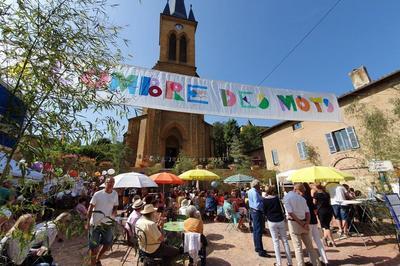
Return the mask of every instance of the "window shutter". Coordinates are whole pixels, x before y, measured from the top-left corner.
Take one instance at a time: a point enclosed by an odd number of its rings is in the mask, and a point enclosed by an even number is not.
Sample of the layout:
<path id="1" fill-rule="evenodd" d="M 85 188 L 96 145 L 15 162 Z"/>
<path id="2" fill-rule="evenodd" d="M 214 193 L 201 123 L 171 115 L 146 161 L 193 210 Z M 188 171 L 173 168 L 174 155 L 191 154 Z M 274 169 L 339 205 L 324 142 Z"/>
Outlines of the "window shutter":
<path id="1" fill-rule="evenodd" d="M 278 165 L 279 163 L 278 157 L 277 150 L 272 150 L 271 153 L 272 153 L 272 157 L 273 163 L 274 165 Z"/>
<path id="2" fill-rule="evenodd" d="M 345 129 L 347 130 L 346 131 L 350 141 L 351 145 L 352 148 L 355 149 L 360 147 L 354 127 L 349 127 Z"/>
<path id="3" fill-rule="evenodd" d="M 325 134 L 326 138 L 329 148 L 329 150 L 331 154 L 337 152 L 337 150 L 333 140 L 332 133 L 327 133 L 329 134 Z"/>
<path id="4" fill-rule="evenodd" d="M 300 142 L 298 142 L 297 145 L 298 152 L 300 156 L 300 157 L 302 160 L 306 159 L 307 156 L 305 147 L 305 143 L 302 141 Z"/>

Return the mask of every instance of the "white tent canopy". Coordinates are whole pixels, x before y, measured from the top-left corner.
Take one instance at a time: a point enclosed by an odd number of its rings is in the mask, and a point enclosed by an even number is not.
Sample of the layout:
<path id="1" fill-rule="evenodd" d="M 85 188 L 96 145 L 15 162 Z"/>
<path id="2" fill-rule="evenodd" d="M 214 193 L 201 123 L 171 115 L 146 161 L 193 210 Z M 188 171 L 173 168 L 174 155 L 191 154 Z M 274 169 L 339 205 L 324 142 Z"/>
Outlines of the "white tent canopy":
<path id="1" fill-rule="evenodd" d="M 39 172 L 33 170 L 27 167 L 25 175 L 25 178 L 31 179 L 39 181 L 43 179 L 43 174 Z M 10 162 L 10 174 L 15 177 L 22 177 L 22 172 L 19 166 L 18 167 L 18 162 L 12 159 Z M 2 174 L 4 170 L 7 161 L 7 157 L 5 153 L 1 152 L 0 153 L 0 173 Z"/>
<path id="2" fill-rule="evenodd" d="M 291 169 L 277 174 L 276 176 L 276 180 L 278 192 L 279 195 L 281 191 L 281 189 L 286 185 L 284 184 L 292 183 L 287 179 L 297 170 L 295 169 Z"/>

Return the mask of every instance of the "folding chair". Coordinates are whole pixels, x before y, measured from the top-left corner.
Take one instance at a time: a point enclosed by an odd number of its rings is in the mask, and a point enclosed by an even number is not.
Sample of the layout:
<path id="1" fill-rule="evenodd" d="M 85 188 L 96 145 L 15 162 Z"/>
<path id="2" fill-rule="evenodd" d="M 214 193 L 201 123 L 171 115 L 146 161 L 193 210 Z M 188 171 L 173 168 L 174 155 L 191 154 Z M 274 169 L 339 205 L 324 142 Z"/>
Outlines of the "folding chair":
<path id="1" fill-rule="evenodd" d="M 229 231 L 233 230 L 237 230 L 238 224 L 237 219 L 231 211 L 232 210 L 224 210 L 225 216 L 225 217 L 228 221 L 228 223 L 225 229 L 225 230 Z"/>

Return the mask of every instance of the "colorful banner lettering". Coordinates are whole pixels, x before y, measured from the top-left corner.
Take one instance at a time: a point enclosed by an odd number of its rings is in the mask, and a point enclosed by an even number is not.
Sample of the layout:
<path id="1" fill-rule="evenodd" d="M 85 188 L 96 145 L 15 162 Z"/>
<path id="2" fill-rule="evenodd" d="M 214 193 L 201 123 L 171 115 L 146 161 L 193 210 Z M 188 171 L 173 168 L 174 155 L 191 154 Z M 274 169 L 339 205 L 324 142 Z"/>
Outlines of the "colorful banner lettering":
<path id="1" fill-rule="evenodd" d="M 261 87 L 204 79 L 159 71 L 127 66 L 121 66 L 110 75 L 109 90 L 116 92 L 123 97 L 127 105 L 180 112 L 251 118 L 284 120 L 307 121 L 341 121 L 340 109 L 336 98 L 334 94 Z M 102 81 L 107 79 L 103 74 Z"/>

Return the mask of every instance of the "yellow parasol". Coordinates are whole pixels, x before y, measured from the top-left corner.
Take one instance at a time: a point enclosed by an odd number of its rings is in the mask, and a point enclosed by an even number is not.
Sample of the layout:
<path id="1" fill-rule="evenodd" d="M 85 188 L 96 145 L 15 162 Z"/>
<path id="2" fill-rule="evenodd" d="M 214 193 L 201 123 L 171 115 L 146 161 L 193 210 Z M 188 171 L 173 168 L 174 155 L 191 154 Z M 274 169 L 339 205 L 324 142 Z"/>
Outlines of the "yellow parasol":
<path id="1" fill-rule="evenodd" d="M 217 180 L 221 178 L 217 175 L 207 170 L 201 169 L 194 169 L 185 172 L 178 176 L 183 180 L 190 181 L 196 180 L 197 181 L 208 181 Z"/>
<path id="2" fill-rule="evenodd" d="M 313 183 L 318 182 L 339 182 L 351 180 L 355 179 L 353 175 L 338 170 L 332 167 L 316 166 L 311 166 L 313 167 L 308 167 L 296 170 L 289 176 L 288 180 L 294 183 L 301 182 Z"/>

